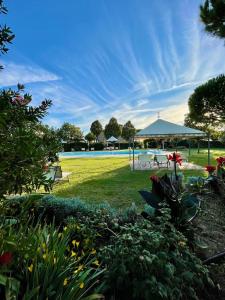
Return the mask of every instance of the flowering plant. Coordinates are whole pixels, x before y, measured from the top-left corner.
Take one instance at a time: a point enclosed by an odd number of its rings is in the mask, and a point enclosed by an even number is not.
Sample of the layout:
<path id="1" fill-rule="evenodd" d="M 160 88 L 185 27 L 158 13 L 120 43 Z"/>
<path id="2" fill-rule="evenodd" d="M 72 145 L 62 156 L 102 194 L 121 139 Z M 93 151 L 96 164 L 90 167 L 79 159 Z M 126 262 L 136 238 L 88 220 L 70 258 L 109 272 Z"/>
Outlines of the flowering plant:
<path id="1" fill-rule="evenodd" d="M 179 164 L 180 166 L 182 162 L 182 160 L 181 155 L 179 153 L 175 153 L 175 151 L 173 154 L 169 154 L 168 156 L 168 160 L 173 161 Z"/>
<path id="2" fill-rule="evenodd" d="M 0 257 L 0 265 L 7 265 L 11 263 L 12 261 L 12 253 L 10 252 L 4 252 Z"/>
<path id="3" fill-rule="evenodd" d="M 216 169 L 216 167 L 214 166 L 208 165 L 208 167 L 207 165 L 205 169 L 208 173 L 209 172 L 210 175 L 212 175 L 212 174 Z"/>
<path id="4" fill-rule="evenodd" d="M 225 166 L 225 157 L 218 157 L 216 160 L 218 164 L 218 166 L 223 167 L 221 166 Z"/>

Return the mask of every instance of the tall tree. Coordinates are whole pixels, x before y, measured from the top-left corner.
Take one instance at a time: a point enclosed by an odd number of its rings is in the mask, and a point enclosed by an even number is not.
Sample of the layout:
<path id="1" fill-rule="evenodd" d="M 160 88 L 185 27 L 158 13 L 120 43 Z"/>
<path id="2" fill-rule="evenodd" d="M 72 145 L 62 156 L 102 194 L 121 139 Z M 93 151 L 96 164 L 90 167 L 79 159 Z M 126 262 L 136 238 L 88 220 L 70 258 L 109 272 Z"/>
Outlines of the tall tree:
<path id="1" fill-rule="evenodd" d="M 83 137 L 83 135 L 79 127 L 76 126 L 72 124 L 65 122 L 59 130 L 59 135 L 61 138 L 63 140 L 68 143 L 76 142 L 81 140 Z"/>
<path id="2" fill-rule="evenodd" d="M 93 142 L 96 138 L 96 136 L 91 132 L 89 132 L 85 137 L 85 138 L 89 143 Z"/>
<path id="3" fill-rule="evenodd" d="M 116 118 L 112 117 L 109 122 L 105 127 L 105 132 L 104 130 L 105 136 L 107 139 L 111 137 L 112 136 L 116 137 L 117 139 L 121 134 L 121 128 L 119 124 L 118 123 Z"/>
<path id="4" fill-rule="evenodd" d="M 223 123 L 225 123 L 225 75 L 221 75 L 217 77 L 210 80 L 204 84 L 196 88 L 193 93 L 188 100 L 189 110 L 188 118 L 194 123 L 198 123 L 205 126 L 210 126 L 214 127 L 219 126 Z"/>
<path id="5" fill-rule="evenodd" d="M 130 122 L 132 121 L 128 121 L 123 127 L 122 132 L 122 136 L 125 140 L 130 141 L 130 139 L 134 136 L 136 131 L 134 125 Z"/>
<path id="6" fill-rule="evenodd" d="M 200 6 L 200 17 L 205 26 L 205 30 L 211 34 L 220 38 L 225 38 L 225 0 L 206 0 L 204 4 Z"/>
<path id="7" fill-rule="evenodd" d="M 8 44 L 11 43 L 15 36 L 12 32 L 10 28 L 8 26 L 4 25 L 0 25 L 0 53 L 4 54 L 8 52 Z M 6 7 L 4 5 L 3 0 L 0 0 L 0 14 L 6 14 L 8 11 Z M 0 69 L 4 68 L 1 65 L 0 64 Z"/>
<path id="8" fill-rule="evenodd" d="M 97 119 L 96 121 L 95 121 L 91 124 L 91 128 L 90 129 L 91 133 L 93 133 L 96 137 L 98 142 L 98 137 L 103 130 L 103 128 L 101 124 Z"/>

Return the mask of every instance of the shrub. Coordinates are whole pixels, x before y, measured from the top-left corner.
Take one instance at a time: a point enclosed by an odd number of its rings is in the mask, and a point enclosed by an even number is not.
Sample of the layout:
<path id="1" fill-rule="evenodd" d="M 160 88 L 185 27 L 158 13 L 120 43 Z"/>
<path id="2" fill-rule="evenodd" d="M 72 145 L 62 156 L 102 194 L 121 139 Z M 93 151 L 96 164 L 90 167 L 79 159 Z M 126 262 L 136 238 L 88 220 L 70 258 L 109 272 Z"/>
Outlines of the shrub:
<path id="1" fill-rule="evenodd" d="M 134 225 L 128 224 L 122 227 L 118 236 L 112 237 L 111 243 L 103 248 L 100 254 L 101 261 L 107 266 L 107 270 L 104 276 L 105 282 L 105 293 L 109 298 L 113 295 L 114 299 L 120 300 L 129 299 L 147 300 L 152 299 L 199 299 L 198 295 L 206 292 L 205 286 L 213 283 L 209 277 L 207 269 L 202 265 L 201 261 L 192 254 L 186 245 L 186 240 L 182 234 L 175 230 L 175 229 L 164 216 L 157 224 L 143 219 L 138 220 Z"/>

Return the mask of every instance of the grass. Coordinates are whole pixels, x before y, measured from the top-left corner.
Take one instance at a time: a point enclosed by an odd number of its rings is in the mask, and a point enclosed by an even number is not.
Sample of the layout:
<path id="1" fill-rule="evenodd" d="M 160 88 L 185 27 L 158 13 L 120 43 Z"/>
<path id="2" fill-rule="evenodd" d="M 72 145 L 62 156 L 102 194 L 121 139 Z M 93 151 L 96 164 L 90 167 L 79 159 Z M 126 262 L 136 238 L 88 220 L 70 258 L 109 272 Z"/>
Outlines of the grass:
<path id="1" fill-rule="evenodd" d="M 72 172 L 69 183 L 61 183 L 55 186 L 53 192 L 54 195 L 64 197 L 77 197 L 90 203 L 108 202 L 112 207 L 119 208 L 124 208 L 134 203 L 141 208 L 144 204 L 138 193 L 138 190 L 143 189 L 150 189 L 150 183 L 149 176 L 153 174 L 162 175 L 166 170 L 148 171 L 130 171 L 129 162 L 128 158 L 114 157 L 107 158 L 103 157 L 101 158 L 69 158 L 60 160 L 63 171 Z M 192 150 L 189 161 L 202 166 L 207 166 L 207 150 L 202 150 L 199 155 L 196 150 Z M 199 170 L 187 170 L 183 172 L 185 177 L 192 176 L 207 176 L 206 172 Z M 212 151 L 211 160 L 211 164 L 216 165 L 215 158 L 225 155 L 225 149 L 217 149 Z"/>

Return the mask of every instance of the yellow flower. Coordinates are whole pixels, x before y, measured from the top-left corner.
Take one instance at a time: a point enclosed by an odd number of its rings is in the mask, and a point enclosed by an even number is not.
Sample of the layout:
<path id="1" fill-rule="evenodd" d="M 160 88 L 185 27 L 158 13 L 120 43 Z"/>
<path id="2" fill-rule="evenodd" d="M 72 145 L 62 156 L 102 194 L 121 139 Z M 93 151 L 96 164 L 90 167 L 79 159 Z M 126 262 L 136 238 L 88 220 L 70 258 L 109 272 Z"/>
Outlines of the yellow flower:
<path id="1" fill-rule="evenodd" d="M 75 274 L 82 270 L 83 270 L 84 266 L 85 265 L 79 265 L 77 270 L 74 271 Z"/>
<path id="2" fill-rule="evenodd" d="M 73 251 L 71 251 L 71 257 L 76 256 L 76 253 Z"/>
<path id="3" fill-rule="evenodd" d="M 94 254 L 92 255 L 96 254 L 96 250 L 94 248 L 91 250 L 91 254 Z"/>
<path id="4" fill-rule="evenodd" d="M 28 268 L 29 272 L 32 272 L 33 270 L 33 264 L 31 264 Z"/>
<path id="5" fill-rule="evenodd" d="M 76 243 L 76 240 L 73 240 L 72 243 L 74 247 Z"/>
<path id="6" fill-rule="evenodd" d="M 68 284 L 68 280 L 69 279 L 65 278 L 63 284 L 63 286 L 66 286 Z"/>
<path id="7" fill-rule="evenodd" d="M 45 254 L 43 254 L 43 259 L 46 259 L 47 255 Z"/>
<path id="8" fill-rule="evenodd" d="M 84 287 L 84 283 L 82 281 L 79 286 L 82 290 Z"/>
<path id="9" fill-rule="evenodd" d="M 186 244 L 187 243 L 183 241 L 179 241 L 178 244 L 179 246 L 184 247 Z"/>
<path id="10" fill-rule="evenodd" d="M 98 260 L 95 260 L 93 263 L 94 265 L 99 266 L 100 265 Z"/>
<path id="11" fill-rule="evenodd" d="M 78 240 L 76 243 L 77 248 L 79 246 L 80 242 Z"/>

